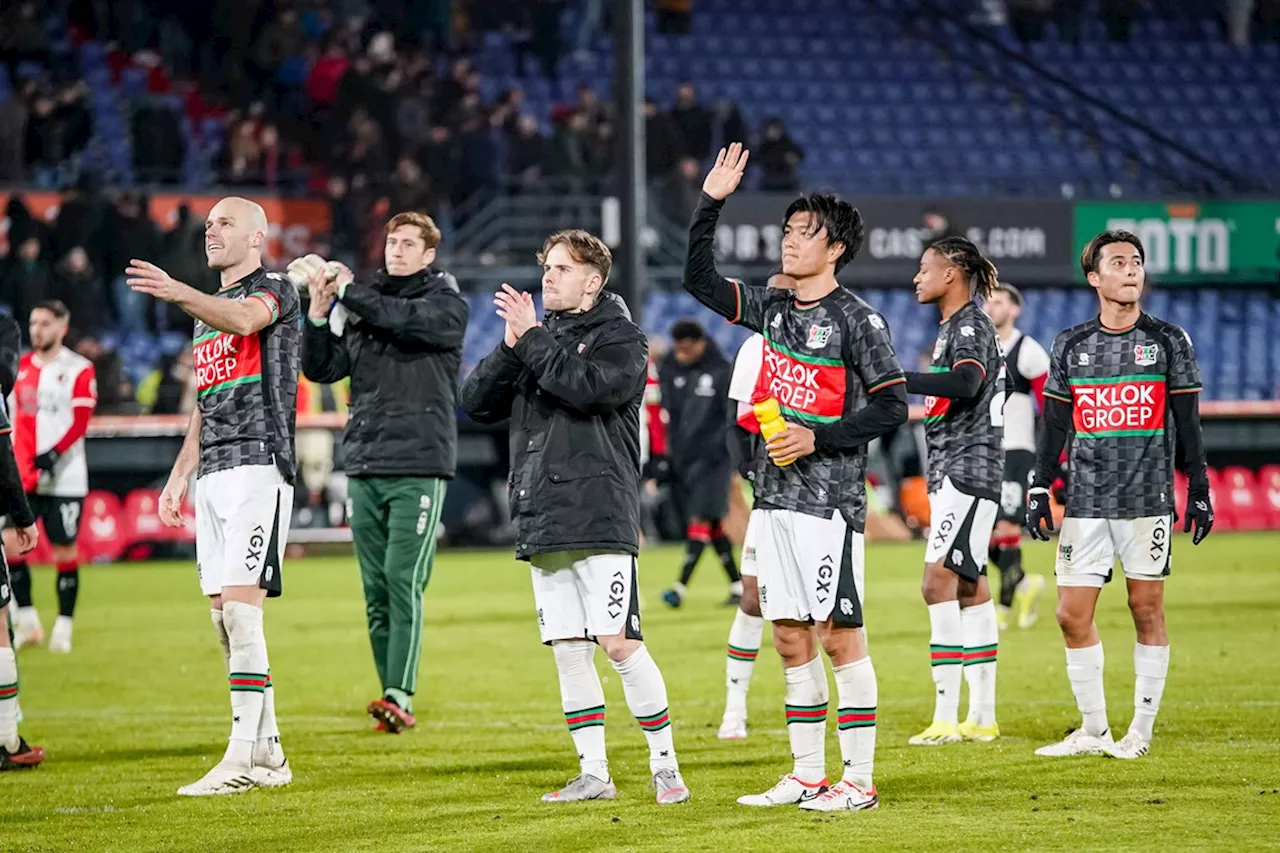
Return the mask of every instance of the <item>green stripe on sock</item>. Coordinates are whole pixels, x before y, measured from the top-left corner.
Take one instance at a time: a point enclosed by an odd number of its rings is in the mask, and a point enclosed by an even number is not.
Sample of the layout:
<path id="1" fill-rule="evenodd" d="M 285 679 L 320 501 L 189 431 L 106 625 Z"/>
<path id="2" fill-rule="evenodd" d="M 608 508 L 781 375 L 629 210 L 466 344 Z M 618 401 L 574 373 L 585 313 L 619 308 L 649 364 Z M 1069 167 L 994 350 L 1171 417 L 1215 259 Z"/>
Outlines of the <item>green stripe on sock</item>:
<path id="1" fill-rule="evenodd" d="M 18 694 L 18 685 L 15 681 L 15 683 L 0 685 L 0 700 L 3 700 L 15 698 Z"/>
<path id="2" fill-rule="evenodd" d="M 998 648 L 998 644 L 993 643 L 993 644 L 975 647 L 964 647 L 964 654 L 970 654 L 979 652 L 994 651 Z"/>
<path id="3" fill-rule="evenodd" d="M 637 716 L 636 719 L 642 724 L 655 721 L 669 714 L 669 708 L 664 708 L 663 710 L 655 714 L 646 716 Z"/>

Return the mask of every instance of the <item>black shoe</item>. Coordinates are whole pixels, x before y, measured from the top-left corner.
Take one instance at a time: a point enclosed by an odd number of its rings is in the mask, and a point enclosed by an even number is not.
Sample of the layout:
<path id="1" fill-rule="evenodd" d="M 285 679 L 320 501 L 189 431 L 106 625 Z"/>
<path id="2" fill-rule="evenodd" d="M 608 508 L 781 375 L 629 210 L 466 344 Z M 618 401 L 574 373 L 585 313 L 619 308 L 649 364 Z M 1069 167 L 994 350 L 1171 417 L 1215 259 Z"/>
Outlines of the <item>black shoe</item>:
<path id="1" fill-rule="evenodd" d="M 739 593 L 733 593 L 731 592 L 728 597 L 724 600 L 723 605 L 726 607 L 735 607 L 739 605 L 742 600 L 742 595 Z"/>
<path id="2" fill-rule="evenodd" d="M 662 594 L 662 599 L 670 608 L 679 608 L 682 603 L 682 596 L 674 589 L 667 589 Z"/>
<path id="3" fill-rule="evenodd" d="M 40 747 L 30 747 L 25 740 L 20 738 L 17 750 L 11 753 L 4 747 L 0 747 L 0 771 L 23 769 L 35 767 L 44 761 L 46 756 L 45 750 Z"/>

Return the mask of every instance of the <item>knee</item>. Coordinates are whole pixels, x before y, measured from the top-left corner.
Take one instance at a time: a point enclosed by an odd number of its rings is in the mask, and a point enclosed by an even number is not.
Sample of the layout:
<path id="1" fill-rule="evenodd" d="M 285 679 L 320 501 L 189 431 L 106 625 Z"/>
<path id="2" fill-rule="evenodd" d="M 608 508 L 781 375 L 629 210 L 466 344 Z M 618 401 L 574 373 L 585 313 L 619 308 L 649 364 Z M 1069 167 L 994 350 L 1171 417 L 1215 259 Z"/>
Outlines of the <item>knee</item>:
<path id="1" fill-rule="evenodd" d="M 628 639 L 620 635 L 609 637 L 602 637 L 598 639 L 599 644 L 613 663 L 621 663 L 626 660 L 637 650 L 641 647 L 642 643 L 636 640 Z"/>
<path id="2" fill-rule="evenodd" d="M 921 593 L 924 600 L 927 604 L 932 604 L 957 598 L 955 583 L 955 577 L 951 572 L 939 563 L 926 566 L 921 586 Z"/>
<path id="3" fill-rule="evenodd" d="M 1081 640 L 1090 632 L 1093 618 L 1070 607 L 1066 601 L 1060 600 L 1055 611 L 1055 615 L 1064 637 L 1067 641 L 1076 640 Z"/>
<path id="4" fill-rule="evenodd" d="M 262 608 L 245 602 L 231 600 L 223 602 L 222 610 L 224 627 L 231 647 L 243 646 L 254 642 L 262 635 L 263 613 Z"/>
<path id="5" fill-rule="evenodd" d="M 1164 617 L 1162 604 L 1158 601 L 1130 596 L 1128 603 L 1135 626 L 1140 633 L 1147 630 L 1163 627 Z"/>
<path id="6" fill-rule="evenodd" d="M 819 629 L 819 638 L 823 649 L 827 656 L 833 659 L 842 658 L 846 645 L 844 632 L 836 632 L 829 626 L 825 626 Z"/>
<path id="7" fill-rule="evenodd" d="M 574 640 L 570 641 L 553 641 L 552 649 L 558 671 L 565 674 L 573 674 L 584 672 L 592 666 L 595 648 L 593 644 L 584 640 Z"/>

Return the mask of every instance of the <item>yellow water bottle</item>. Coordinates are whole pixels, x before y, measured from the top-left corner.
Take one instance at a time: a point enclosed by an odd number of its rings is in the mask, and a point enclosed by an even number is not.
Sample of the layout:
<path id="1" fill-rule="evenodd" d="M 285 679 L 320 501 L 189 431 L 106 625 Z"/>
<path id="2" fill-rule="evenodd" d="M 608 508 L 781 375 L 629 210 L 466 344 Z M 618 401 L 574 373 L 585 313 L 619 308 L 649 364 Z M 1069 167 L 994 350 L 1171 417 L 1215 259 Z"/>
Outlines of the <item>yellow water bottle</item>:
<path id="1" fill-rule="evenodd" d="M 760 426 L 761 435 L 767 444 L 771 438 L 787 428 L 787 424 L 782 417 L 779 403 L 774 397 L 770 396 L 753 403 L 754 413 Z M 792 464 L 793 460 L 781 463 L 777 463 L 780 467 Z"/>

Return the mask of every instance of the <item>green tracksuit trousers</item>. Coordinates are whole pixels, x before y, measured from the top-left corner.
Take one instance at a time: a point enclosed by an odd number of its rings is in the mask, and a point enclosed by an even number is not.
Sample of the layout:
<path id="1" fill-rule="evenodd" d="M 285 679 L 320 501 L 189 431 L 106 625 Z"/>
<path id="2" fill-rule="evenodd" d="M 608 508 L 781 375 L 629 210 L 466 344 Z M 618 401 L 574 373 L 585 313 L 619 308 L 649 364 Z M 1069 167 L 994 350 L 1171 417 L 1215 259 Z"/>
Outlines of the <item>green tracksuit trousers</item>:
<path id="1" fill-rule="evenodd" d="M 436 530 L 447 486 L 444 479 L 421 477 L 352 477 L 348 482 L 350 524 L 363 583 L 369 636 L 380 683 L 384 690 L 392 687 L 411 695 L 415 692 L 422 646 L 424 593 L 430 577 L 435 550 Z"/>

